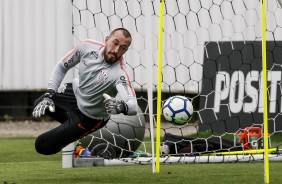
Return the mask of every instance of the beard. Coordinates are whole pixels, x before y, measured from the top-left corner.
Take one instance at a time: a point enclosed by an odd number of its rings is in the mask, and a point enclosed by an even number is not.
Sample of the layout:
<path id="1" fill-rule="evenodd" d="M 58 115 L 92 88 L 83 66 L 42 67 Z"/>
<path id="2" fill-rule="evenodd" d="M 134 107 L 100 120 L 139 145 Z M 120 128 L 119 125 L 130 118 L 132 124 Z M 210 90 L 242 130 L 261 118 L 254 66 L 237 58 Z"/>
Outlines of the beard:
<path id="1" fill-rule="evenodd" d="M 122 57 L 118 57 L 118 55 L 111 52 L 108 52 L 105 48 L 104 57 L 105 62 L 108 62 L 106 63 L 112 64 L 118 61 L 120 61 L 118 60 Z"/>

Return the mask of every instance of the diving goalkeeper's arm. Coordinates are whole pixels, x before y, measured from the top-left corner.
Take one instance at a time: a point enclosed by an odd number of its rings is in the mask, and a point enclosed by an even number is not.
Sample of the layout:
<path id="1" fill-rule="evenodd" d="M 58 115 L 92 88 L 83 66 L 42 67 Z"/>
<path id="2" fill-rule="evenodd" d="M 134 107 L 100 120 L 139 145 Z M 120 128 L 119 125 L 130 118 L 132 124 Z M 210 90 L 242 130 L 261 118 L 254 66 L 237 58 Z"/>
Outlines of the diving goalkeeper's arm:
<path id="1" fill-rule="evenodd" d="M 130 81 L 127 81 L 125 76 L 122 76 L 117 80 L 116 85 L 116 90 L 117 88 L 119 98 L 114 98 L 110 96 L 107 94 L 103 94 L 103 96 L 105 99 L 104 104 L 105 102 L 106 109 L 108 114 L 113 114 L 113 115 L 122 113 L 126 115 L 136 115 L 138 111 L 138 106 L 136 97 L 135 92 L 131 85 Z"/>
<path id="2" fill-rule="evenodd" d="M 81 50 L 77 48 L 75 49 L 74 49 L 69 53 L 61 60 L 57 63 L 52 72 L 48 85 L 47 91 L 38 99 L 34 102 L 35 107 L 32 114 L 34 118 L 38 118 L 45 114 L 46 109 L 47 109 L 51 112 L 55 112 L 55 105 L 52 99 L 52 98 L 55 94 L 69 69 L 70 69 L 80 62 L 80 60 Z"/>

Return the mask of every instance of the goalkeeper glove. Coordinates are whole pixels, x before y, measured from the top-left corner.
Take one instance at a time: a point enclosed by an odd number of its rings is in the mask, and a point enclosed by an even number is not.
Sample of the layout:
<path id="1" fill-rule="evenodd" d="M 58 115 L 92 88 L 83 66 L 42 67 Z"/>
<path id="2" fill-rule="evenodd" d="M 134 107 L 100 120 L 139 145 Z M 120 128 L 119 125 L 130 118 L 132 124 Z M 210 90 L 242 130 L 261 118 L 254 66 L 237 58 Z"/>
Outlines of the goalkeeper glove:
<path id="1" fill-rule="evenodd" d="M 34 109 L 32 114 L 34 118 L 38 118 L 45 114 L 45 111 L 48 106 L 49 111 L 51 112 L 55 112 L 55 105 L 52 99 L 50 99 L 54 96 L 55 92 L 54 90 L 49 89 L 44 95 L 42 99 L 36 106 Z"/>
<path id="2" fill-rule="evenodd" d="M 126 115 L 128 111 L 128 107 L 127 104 L 123 101 L 118 100 L 112 97 L 107 94 L 103 94 L 103 96 L 105 99 L 104 101 L 106 109 L 108 114 L 112 114 L 113 115 L 122 113 Z"/>

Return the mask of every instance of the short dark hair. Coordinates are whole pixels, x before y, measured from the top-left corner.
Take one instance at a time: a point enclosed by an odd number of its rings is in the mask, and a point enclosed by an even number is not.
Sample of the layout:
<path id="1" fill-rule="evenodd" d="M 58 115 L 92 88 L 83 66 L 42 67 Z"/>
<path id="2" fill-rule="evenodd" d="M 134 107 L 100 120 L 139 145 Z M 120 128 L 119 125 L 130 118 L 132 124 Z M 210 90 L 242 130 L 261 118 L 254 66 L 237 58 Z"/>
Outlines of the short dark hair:
<path id="1" fill-rule="evenodd" d="M 123 35 L 127 38 L 131 38 L 131 34 L 130 33 L 127 29 L 123 28 L 116 28 L 118 29 L 114 29 L 110 34 L 111 37 L 115 32 L 120 31 L 122 31 Z"/>

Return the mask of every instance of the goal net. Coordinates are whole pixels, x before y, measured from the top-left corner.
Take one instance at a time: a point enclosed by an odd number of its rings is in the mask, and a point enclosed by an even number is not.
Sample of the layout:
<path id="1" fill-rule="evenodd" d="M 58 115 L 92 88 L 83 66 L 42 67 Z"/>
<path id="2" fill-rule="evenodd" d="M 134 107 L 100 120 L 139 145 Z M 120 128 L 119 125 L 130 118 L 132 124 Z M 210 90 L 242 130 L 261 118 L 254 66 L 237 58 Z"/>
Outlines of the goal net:
<path id="1" fill-rule="evenodd" d="M 165 2 L 164 12 L 163 47 L 162 84 L 162 102 L 174 95 L 182 95 L 190 99 L 194 108 L 193 118 L 187 123 L 181 126 L 173 125 L 162 118 L 161 129 L 161 163 L 182 162 L 225 162 L 263 160 L 262 152 L 263 146 L 263 92 L 262 88 L 261 5 L 260 0 L 188 0 L 182 1 L 170 0 Z M 73 0 L 73 28 L 74 46 L 86 39 L 92 39 L 103 42 L 112 30 L 119 27 L 124 27 L 132 33 L 133 42 L 125 56 L 128 71 L 138 98 L 139 112 L 136 116 L 113 115 L 105 127 L 80 140 L 78 144 L 84 148 L 89 149 L 95 161 L 91 162 L 89 158 L 74 158 L 74 166 L 80 166 L 114 164 L 151 163 L 152 148 L 151 135 L 155 135 L 157 111 L 156 106 L 157 100 L 156 95 L 157 87 L 159 23 L 159 1 L 147 0 Z M 276 0 L 268 0 L 267 9 L 267 63 L 268 81 L 267 85 L 269 106 L 269 156 L 274 160 L 280 160 L 279 148 L 282 131 L 281 114 L 282 110 L 281 97 L 282 35 L 282 10 Z M 148 78 L 152 78 L 153 92 L 153 99 L 148 98 Z M 149 110 L 149 103 L 153 104 L 153 114 Z M 150 116 L 153 120 L 153 130 L 149 124 Z M 145 55 L 150 47 L 149 57 Z"/>

